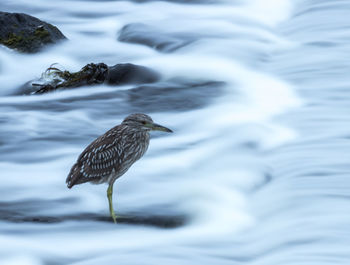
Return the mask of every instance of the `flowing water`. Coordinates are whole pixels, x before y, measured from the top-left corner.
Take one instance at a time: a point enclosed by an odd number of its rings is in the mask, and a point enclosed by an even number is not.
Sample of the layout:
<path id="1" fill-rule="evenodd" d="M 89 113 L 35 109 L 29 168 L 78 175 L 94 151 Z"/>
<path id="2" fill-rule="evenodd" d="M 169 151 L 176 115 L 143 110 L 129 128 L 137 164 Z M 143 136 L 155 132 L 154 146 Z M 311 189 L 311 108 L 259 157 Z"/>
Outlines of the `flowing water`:
<path id="1" fill-rule="evenodd" d="M 298 0 L 146 1 L 89 1 L 1 0 L 1 11 L 28 13 L 57 26 L 70 40 L 33 55 L 20 54 L 0 46 L 0 264 L 53 264 L 216 264 L 299 264 L 350 264 L 350 207 L 349 200 L 350 180 L 350 91 L 350 49 L 349 20 L 350 4 L 348 0 Z M 149 113 L 156 122 L 173 129 L 174 134 L 154 133 L 147 154 L 115 183 L 114 203 L 117 213 L 122 217 L 117 225 L 110 223 L 105 185 L 80 184 L 69 191 L 65 184 L 65 179 L 74 161 L 87 144 L 133 112 Z M 73 72 L 91 62 L 112 65 L 119 63 L 133 63 L 149 67 L 161 73 L 161 80 L 155 84 L 134 86 L 93 86 L 34 96 L 16 95 L 23 84 L 38 77 L 51 63 L 58 63 Z"/>

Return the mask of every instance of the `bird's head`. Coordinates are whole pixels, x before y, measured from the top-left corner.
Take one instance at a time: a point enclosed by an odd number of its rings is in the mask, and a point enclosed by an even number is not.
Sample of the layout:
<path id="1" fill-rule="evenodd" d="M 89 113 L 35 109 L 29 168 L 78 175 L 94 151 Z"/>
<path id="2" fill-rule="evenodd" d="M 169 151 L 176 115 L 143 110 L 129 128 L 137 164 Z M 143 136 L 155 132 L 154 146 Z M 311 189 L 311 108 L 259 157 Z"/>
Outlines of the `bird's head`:
<path id="1" fill-rule="evenodd" d="M 135 127 L 142 130 L 149 131 L 158 131 L 169 132 L 169 133 L 173 132 L 173 131 L 165 127 L 158 124 L 154 123 L 151 117 L 145 114 L 139 113 L 135 113 L 137 114 L 132 114 L 128 116 L 123 120 L 122 124 L 124 124 Z"/>

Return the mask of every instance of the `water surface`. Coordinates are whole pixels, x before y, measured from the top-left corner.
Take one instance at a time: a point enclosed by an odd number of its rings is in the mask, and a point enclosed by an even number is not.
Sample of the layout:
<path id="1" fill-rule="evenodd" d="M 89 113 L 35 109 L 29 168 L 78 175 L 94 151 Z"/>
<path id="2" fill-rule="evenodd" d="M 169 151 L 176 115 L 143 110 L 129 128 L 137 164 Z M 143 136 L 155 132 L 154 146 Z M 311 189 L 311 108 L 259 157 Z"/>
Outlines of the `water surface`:
<path id="1" fill-rule="evenodd" d="M 53 1 L 2 1 L 0 5 L 2 11 L 27 13 L 57 26 L 70 40 L 33 55 L 24 55 L 0 46 L 0 194 L 0 264 L 191 264 L 301 264 L 349 264 L 350 222 L 349 190 L 350 122 L 349 65 L 350 47 L 348 30 L 350 5 L 347 1 L 289 1 L 285 0 L 213 1 Z M 121 218 L 117 226 L 109 221 L 106 186 L 83 184 L 68 190 L 64 180 L 79 153 L 95 138 L 120 122 L 131 112 L 149 113 L 155 121 L 172 129 L 174 134 L 154 134 L 147 154 L 115 183 L 114 204 Z M 71 71 L 76 71 L 89 62 L 109 64 L 132 63 L 149 67 L 161 73 L 161 80 L 154 84 L 131 86 L 94 86 L 35 96 L 16 95 L 23 84 L 38 77 L 51 63 L 58 63 Z"/>

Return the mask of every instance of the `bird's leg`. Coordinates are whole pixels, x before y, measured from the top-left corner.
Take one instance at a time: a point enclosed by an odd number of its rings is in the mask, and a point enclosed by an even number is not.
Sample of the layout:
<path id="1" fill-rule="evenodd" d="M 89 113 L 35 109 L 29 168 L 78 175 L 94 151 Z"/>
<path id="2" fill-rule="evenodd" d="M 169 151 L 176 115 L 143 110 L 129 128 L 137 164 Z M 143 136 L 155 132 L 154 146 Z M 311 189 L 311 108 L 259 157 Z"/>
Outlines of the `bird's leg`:
<path id="1" fill-rule="evenodd" d="M 113 207 L 112 197 L 113 191 L 113 184 L 115 183 L 110 183 L 107 190 L 107 195 L 109 203 L 109 207 L 110 215 L 112 218 L 114 222 L 115 224 L 116 222 L 116 217 Z"/>

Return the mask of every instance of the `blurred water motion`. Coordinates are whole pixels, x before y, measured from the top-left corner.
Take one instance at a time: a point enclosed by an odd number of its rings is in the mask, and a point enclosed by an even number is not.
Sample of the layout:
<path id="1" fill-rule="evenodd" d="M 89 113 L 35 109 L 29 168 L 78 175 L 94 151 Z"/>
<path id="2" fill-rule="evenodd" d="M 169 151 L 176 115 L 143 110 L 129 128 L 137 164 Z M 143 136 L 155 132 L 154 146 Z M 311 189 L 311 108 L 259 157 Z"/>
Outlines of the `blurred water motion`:
<path id="1" fill-rule="evenodd" d="M 347 1 L 290 1 L 286 0 L 218 1 L 138 1 L 51 1 L 38 0 L 34 1 L 1 1 L 0 6 L 3 11 L 28 13 L 57 26 L 70 40 L 35 55 L 24 55 L 0 46 L 0 194 L 0 264 L 170 264 L 309 264 L 349 264 L 350 222 L 349 190 L 350 124 L 349 64 L 350 48 L 347 28 L 350 5 Z M 174 130 L 173 135 L 154 134 L 147 155 L 115 183 L 115 208 L 122 217 L 119 225 L 109 222 L 105 186 L 80 185 L 69 191 L 65 185 L 66 175 L 79 154 L 93 139 L 118 123 L 130 112 L 146 112 L 161 124 L 165 124 Z M 37 96 L 16 95 L 23 84 L 38 77 L 51 63 L 58 63 L 71 71 L 76 71 L 89 62 L 109 64 L 132 63 L 149 67 L 161 73 L 161 81 L 151 85 L 86 87 Z"/>

